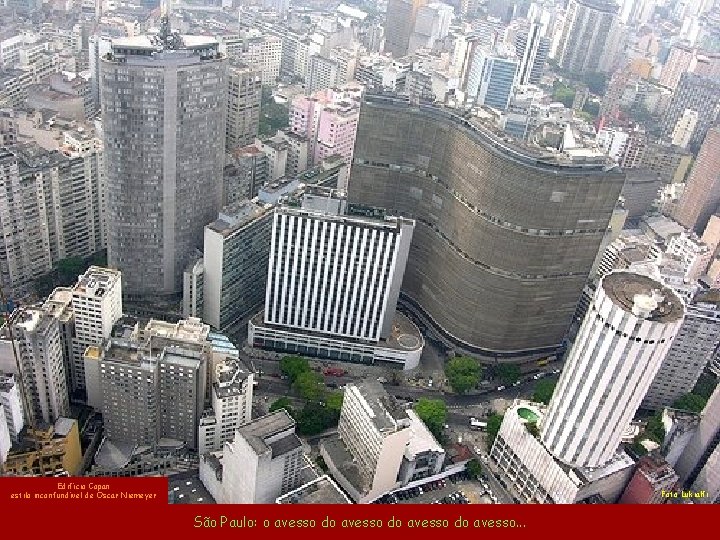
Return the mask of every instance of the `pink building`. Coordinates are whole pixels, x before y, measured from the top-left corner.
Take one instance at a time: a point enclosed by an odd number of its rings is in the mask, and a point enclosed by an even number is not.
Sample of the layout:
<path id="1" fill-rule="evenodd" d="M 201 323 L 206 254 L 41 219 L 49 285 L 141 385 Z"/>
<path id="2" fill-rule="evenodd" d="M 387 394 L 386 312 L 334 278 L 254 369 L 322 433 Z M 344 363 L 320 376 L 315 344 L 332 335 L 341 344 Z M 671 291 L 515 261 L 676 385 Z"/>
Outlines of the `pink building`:
<path id="1" fill-rule="evenodd" d="M 328 157 L 337 154 L 343 157 L 347 164 L 351 164 L 357 129 L 359 111 L 357 107 L 350 107 L 339 105 L 329 105 L 322 110 L 318 127 L 314 152 L 314 159 L 316 164 Z"/>
<path id="2" fill-rule="evenodd" d="M 318 91 L 311 96 L 299 96 L 293 99 L 289 113 L 289 127 L 292 132 L 305 137 L 310 141 L 309 158 L 310 162 L 308 166 L 316 165 L 328 156 L 339 153 L 347 163 L 351 163 L 355 140 L 359 110 L 359 101 L 362 91 L 362 86 L 348 85 L 337 89 L 327 89 Z"/>

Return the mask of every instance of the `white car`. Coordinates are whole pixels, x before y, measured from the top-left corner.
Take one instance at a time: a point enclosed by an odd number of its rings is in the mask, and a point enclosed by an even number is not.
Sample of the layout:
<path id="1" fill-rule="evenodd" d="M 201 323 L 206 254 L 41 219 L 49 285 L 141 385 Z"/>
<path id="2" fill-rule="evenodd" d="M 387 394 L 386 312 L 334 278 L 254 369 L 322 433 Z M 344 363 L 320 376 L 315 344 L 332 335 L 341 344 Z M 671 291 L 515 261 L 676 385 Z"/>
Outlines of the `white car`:
<path id="1" fill-rule="evenodd" d="M 498 388 L 497 386 L 497 391 L 502 391 L 506 389 L 506 387 L 504 386 L 499 386 Z"/>
<path id="2" fill-rule="evenodd" d="M 537 380 L 543 377 L 545 375 L 542 373 L 538 373 L 532 376 L 534 377 L 531 377 L 535 380 Z"/>

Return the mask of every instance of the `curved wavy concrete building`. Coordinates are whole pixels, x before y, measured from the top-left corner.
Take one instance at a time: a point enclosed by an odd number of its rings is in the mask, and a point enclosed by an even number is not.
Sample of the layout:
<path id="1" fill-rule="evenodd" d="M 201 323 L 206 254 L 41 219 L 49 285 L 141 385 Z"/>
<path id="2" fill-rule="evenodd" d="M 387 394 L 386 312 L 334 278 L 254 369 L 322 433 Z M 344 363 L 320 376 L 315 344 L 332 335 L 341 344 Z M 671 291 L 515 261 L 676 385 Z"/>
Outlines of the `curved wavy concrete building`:
<path id="1" fill-rule="evenodd" d="M 361 110 L 353 165 L 349 185 L 350 201 L 384 207 L 390 212 L 417 220 L 402 288 L 405 297 L 431 320 L 447 340 L 472 353 L 508 360 L 554 351 L 562 341 L 624 183 L 624 173 L 605 160 L 572 158 L 514 145 L 508 139 L 447 109 L 426 105 L 413 105 L 401 98 L 366 95 Z"/>

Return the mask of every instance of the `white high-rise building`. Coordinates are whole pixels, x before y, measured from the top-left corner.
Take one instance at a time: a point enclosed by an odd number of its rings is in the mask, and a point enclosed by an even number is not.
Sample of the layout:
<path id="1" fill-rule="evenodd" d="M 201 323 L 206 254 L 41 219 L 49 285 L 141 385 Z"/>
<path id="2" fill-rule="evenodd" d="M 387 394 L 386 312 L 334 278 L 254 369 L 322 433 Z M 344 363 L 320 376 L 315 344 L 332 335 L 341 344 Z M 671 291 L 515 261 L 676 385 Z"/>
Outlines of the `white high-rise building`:
<path id="1" fill-rule="evenodd" d="M 236 430 L 234 439 L 230 442 L 225 443 L 223 451 L 204 455 L 201 459 L 200 470 L 200 479 L 219 504 L 264 504 L 273 503 L 276 499 L 300 486 L 303 461 L 302 443 L 295 433 L 295 422 L 283 408 L 274 412 L 256 419 Z"/>
<path id="2" fill-rule="evenodd" d="M 332 189 L 318 186 L 307 186 L 304 190 L 285 201 L 286 205 L 276 208 L 273 219 L 264 312 L 249 322 L 249 342 L 256 346 L 284 347 L 286 351 L 357 362 L 372 362 L 379 359 L 403 363 L 407 369 L 417 364 L 423 341 L 411 323 L 395 312 L 415 221 L 386 215 L 383 209 L 346 204 L 345 195 Z"/>
<path id="3" fill-rule="evenodd" d="M 405 452 L 412 435 L 411 420 L 406 411 L 398 406 L 376 380 L 366 380 L 359 384 L 348 384 L 345 390 L 338 428 L 339 439 L 323 441 L 320 451 L 334 478 L 356 502 L 369 502 L 399 486 L 398 477 Z M 352 472 L 347 465 L 350 461 L 354 465 Z"/>
<path id="4" fill-rule="evenodd" d="M 273 221 L 267 289 L 265 303 L 265 322 L 315 332 L 375 341 L 389 335 L 397 301 L 414 225 L 414 221 L 378 215 L 365 217 L 340 213 L 329 213 L 303 208 L 283 207 L 276 210 Z"/>
<path id="5" fill-rule="evenodd" d="M 78 279 L 72 290 L 72 304 L 75 320 L 75 336 L 73 340 L 73 362 L 71 366 L 72 391 L 84 390 L 86 386 L 84 368 L 84 355 L 87 347 L 101 345 L 103 341 L 110 337 L 113 326 L 122 316 L 122 293 L 121 272 L 111 269 L 92 266 Z"/>
<path id="6" fill-rule="evenodd" d="M 543 36 L 541 23 L 531 22 L 528 27 L 517 33 L 515 40 L 516 53 L 520 59 L 520 62 L 516 77 L 516 84 L 519 85 L 539 84 L 541 79 L 545 63 L 547 59 L 551 43 L 549 38 Z"/>
<path id="7" fill-rule="evenodd" d="M 610 462 L 618 449 L 622 436 L 640 405 L 683 321 L 685 310 L 684 304 L 674 291 L 649 277 L 629 272 L 611 272 L 600 281 L 593 301 L 580 329 L 576 340 L 568 355 L 564 369 L 542 424 L 541 441 L 554 457 L 573 467 L 600 467 Z"/>
<path id="8" fill-rule="evenodd" d="M 612 41 L 618 22 L 618 6 L 614 2 L 605 0 L 570 0 L 568 4 L 558 50 L 555 56 L 562 68 L 579 73 L 600 71 L 602 67 L 602 60 L 607 48 L 613 45 Z"/>
<path id="9" fill-rule="evenodd" d="M 23 407 L 20 386 L 16 376 L 13 374 L 0 373 L 0 423 L 5 422 L 8 429 L 10 439 L 14 442 L 18 442 L 18 436 L 24 425 L 24 420 Z"/>
<path id="10" fill-rule="evenodd" d="M 20 363 L 23 383 L 29 406 L 27 422 L 36 424 L 40 422 L 53 423 L 60 417 L 68 416 L 70 412 L 68 391 L 59 332 L 58 321 L 39 308 L 20 308 L 12 314 L 12 324 L 16 350 Z"/>
<path id="11" fill-rule="evenodd" d="M 211 408 L 205 410 L 200 421 L 198 444 L 198 453 L 201 455 L 222 449 L 225 442 L 231 442 L 237 429 L 251 421 L 253 390 L 255 380 L 254 373 L 236 359 L 226 358 L 217 368 L 216 380 L 212 381 L 211 388 Z"/>

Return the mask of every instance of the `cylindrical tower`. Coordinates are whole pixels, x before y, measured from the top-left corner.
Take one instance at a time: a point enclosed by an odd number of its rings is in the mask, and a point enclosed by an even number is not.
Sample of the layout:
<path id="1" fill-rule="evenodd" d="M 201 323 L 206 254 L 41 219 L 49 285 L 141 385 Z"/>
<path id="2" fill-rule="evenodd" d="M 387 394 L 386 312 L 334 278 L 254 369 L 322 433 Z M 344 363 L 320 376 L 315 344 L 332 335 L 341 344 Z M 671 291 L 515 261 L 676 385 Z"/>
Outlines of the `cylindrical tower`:
<path id="1" fill-rule="evenodd" d="M 574 344 L 568 354 L 566 364 L 542 424 L 541 439 L 551 453 L 559 460 L 573 467 L 599 467 L 607 463 L 617 450 L 623 433 L 631 421 L 660 366 L 684 318 L 685 306 L 677 294 L 667 287 L 649 277 L 629 272 L 613 272 L 602 279 Z"/>

